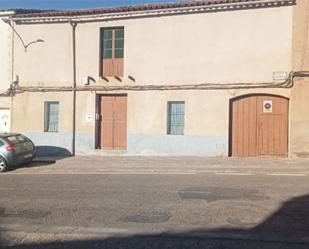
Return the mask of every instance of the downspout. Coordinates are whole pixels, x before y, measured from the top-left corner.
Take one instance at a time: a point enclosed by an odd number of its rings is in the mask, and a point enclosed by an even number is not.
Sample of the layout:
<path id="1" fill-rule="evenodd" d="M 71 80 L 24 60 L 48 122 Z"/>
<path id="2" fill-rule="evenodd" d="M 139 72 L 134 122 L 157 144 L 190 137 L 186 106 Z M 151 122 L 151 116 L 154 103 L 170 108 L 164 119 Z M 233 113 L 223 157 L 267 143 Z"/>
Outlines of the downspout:
<path id="1" fill-rule="evenodd" d="M 12 85 L 14 80 L 14 67 L 15 47 L 15 33 L 12 29 L 11 32 L 12 32 L 11 43 L 11 78 L 10 89 Z M 14 105 L 14 95 L 11 91 L 10 96 L 10 133 L 12 130 L 14 119 L 13 120 L 14 110 L 13 112 Z M 10 20 L 13 24 L 11 24 L 14 28 L 14 23 Z"/>
<path id="2" fill-rule="evenodd" d="M 73 55 L 72 59 L 73 73 L 73 82 L 72 87 L 73 101 L 73 105 L 72 124 L 72 156 L 75 156 L 75 152 L 76 136 L 76 34 L 76 29 L 77 23 L 70 20 L 69 21 L 69 22 L 72 28 L 72 43 Z"/>

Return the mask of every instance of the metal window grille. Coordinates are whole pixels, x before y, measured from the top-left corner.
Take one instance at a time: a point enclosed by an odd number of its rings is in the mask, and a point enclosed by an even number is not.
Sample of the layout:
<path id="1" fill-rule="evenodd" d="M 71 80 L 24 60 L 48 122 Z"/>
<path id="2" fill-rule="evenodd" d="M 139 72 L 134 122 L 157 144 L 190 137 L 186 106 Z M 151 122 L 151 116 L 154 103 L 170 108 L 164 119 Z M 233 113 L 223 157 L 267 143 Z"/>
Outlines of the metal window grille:
<path id="1" fill-rule="evenodd" d="M 44 111 L 44 131 L 47 132 L 58 132 L 59 116 L 59 102 L 45 102 Z"/>
<path id="2" fill-rule="evenodd" d="M 168 109 L 167 128 L 167 134 L 176 135 L 183 135 L 184 133 L 184 118 L 185 112 L 184 107 L 185 109 L 185 103 L 182 101 L 173 102 L 175 101 L 171 102 L 168 102 Z"/>

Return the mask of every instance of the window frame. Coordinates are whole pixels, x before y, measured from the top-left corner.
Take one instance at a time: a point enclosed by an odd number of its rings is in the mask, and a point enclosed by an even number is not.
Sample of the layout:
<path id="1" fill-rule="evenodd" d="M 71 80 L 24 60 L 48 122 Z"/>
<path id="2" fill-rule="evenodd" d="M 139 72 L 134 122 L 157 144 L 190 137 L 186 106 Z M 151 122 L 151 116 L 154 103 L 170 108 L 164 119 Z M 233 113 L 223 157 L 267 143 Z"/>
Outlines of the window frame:
<path id="1" fill-rule="evenodd" d="M 185 101 L 168 101 L 167 104 L 167 125 L 166 134 L 169 135 L 176 135 L 183 136 L 185 133 Z M 172 115 L 171 108 L 172 104 L 183 104 L 183 117 L 182 122 L 183 120 L 182 127 L 182 132 L 180 133 L 173 133 L 172 124 Z"/>
<path id="2" fill-rule="evenodd" d="M 124 54 L 125 38 L 125 31 L 124 26 L 114 26 L 112 27 L 100 27 L 100 33 L 99 31 L 100 36 L 99 39 L 100 43 L 99 60 L 99 76 L 103 78 L 106 77 L 116 77 L 114 76 L 122 77 L 123 75 L 123 69 L 125 53 Z M 112 30 L 112 57 L 110 58 L 104 58 L 104 31 L 106 30 Z M 115 34 L 117 29 L 121 29 L 123 32 L 123 40 L 122 53 L 122 57 L 116 57 L 116 43 Z M 104 60 L 107 62 L 109 59 L 113 65 L 112 67 L 113 73 L 107 73 L 106 76 L 103 67 L 104 69 Z M 115 70 L 116 66 L 113 64 L 116 64 L 116 60 L 117 62 L 122 64 L 122 72 L 120 73 L 115 73 L 116 69 Z"/>
<path id="3" fill-rule="evenodd" d="M 59 125 L 60 121 L 59 116 L 60 118 L 60 102 L 58 101 L 45 101 L 44 104 L 44 132 L 51 133 L 58 133 L 59 131 Z M 56 104 L 58 105 L 57 120 L 57 124 L 56 129 L 52 130 L 50 130 L 50 116 L 51 112 L 50 111 L 50 105 L 52 104 Z"/>

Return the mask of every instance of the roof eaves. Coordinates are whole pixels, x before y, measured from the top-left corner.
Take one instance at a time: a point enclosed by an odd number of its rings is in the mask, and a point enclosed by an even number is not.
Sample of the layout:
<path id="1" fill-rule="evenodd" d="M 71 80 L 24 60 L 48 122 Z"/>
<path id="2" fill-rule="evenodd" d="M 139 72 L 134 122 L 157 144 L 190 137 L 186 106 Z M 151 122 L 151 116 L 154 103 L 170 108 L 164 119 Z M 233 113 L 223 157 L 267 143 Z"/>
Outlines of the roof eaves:
<path id="1" fill-rule="evenodd" d="M 45 12 L 51 13 L 55 11 L 56 10 L 50 9 L 29 9 L 15 8 L 11 8 L 9 9 L 0 9 L 0 15 L 10 15 L 14 16 L 21 15 L 19 16 L 26 15 L 37 15 L 41 14 Z"/>
<path id="2" fill-rule="evenodd" d="M 0 10 L 0 17 L 9 17 L 14 15 L 16 13 L 14 11 L 10 10 Z"/>
<path id="3" fill-rule="evenodd" d="M 168 3 L 155 4 L 133 5 L 116 7 L 93 9 L 52 11 L 23 14 L 18 14 L 11 18 L 15 21 L 22 23 L 34 23 L 42 21 L 47 22 L 63 22 L 69 20 L 76 19 L 75 21 L 81 20 L 86 21 L 92 19 L 102 19 L 125 18 L 141 17 L 155 15 L 191 13 L 221 11 L 254 8 L 278 7 L 283 6 L 294 5 L 296 0 L 202 0 L 200 1 L 192 1 Z"/>

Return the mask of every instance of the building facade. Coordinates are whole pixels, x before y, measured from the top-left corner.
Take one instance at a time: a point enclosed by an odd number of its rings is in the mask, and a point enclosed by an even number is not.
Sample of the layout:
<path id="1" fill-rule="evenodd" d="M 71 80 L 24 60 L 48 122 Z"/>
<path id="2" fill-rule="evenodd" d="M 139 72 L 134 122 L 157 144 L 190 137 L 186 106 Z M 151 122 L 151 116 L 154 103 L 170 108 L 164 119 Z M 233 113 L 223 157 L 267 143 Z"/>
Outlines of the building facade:
<path id="1" fill-rule="evenodd" d="M 306 2 L 286 0 L 268 0 L 226 1 L 222 0 L 132 6 L 78 11 L 62 11 L 17 15 L 11 19 L 18 34 L 28 43 L 33 42 L 26 50 L 15 36 L 13 48 L 14 54 L 13 69 L 19 80 L 12 92 L 12 130 L 24 133 L 32 138 L 43 154 L 107 152 L 140 155 L 250 156 L 268 155 L 275 156 L 305 156 L 309 154 L 308 111 L 306 107 L 307 91 L 307 47 Z"/>
<path id="2" fill-rule="evenodd" d="M 11 99 L 6 93 L 9 88 L 12 81 L 12 51 L 13 37 L 11 28 L 4 22 L 0 21 L 0 80 L 0 132 L 9 132 L 11 127 Z M 0 18 L 8 18 L 14 15 L 14 11 L 0 11 Z"/>

